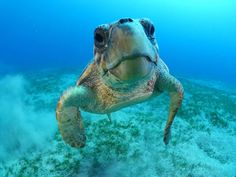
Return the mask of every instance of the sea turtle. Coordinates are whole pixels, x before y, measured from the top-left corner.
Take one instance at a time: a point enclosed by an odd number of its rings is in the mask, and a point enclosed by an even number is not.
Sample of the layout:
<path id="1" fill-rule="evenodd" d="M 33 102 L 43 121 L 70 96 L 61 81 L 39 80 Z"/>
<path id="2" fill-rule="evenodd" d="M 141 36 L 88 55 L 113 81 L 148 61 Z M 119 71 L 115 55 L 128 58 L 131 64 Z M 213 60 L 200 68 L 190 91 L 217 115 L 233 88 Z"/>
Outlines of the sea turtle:
<path id="1" fill-rule="evenodd" d="M 164 143 L 167 144 L 170 136 L 170 129 L 175 116 L 181 104 L 183 97 L 183 88 L 180 82 L 170 74 L 167 66 L 159 56 L 158 47 L 154 34 L 155 29 L 153 23 L 148 19 L 139 19 L 123 18 L 113 23 L 101 25 L 96 28 L 94 32 L 94 57 L 90 64 L 85 69 L 74 87 L 70 88 L 63 93 L 57 105 L 56 114 L 60 132 L 64 141 L 74 147 L 84 147 L 86 139 L 82 118 L 80 110 L 93 113 L 103 114 L 107 114 L 109 118 L 111 113 L 125 107 L 148 100 L 152 97 L 158 95 L 164 91 L 168 92 L 170 96 L 170 106 L 168 118 L 164 131 Z"/>

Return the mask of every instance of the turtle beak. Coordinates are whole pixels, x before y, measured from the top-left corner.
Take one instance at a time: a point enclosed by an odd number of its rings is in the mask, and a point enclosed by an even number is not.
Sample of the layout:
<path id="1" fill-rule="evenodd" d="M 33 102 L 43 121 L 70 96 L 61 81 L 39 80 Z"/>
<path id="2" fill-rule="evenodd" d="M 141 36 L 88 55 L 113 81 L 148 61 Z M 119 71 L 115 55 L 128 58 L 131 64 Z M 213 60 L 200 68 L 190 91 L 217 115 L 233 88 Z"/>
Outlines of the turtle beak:
<path id="1" fill-rule="evenodd" d="M 148 60 L 147 57 L 141 56 L 131 56 L 127 58 L 126 58 L 123 60 L 116 66 L 109 70 L 110 73 L 114 75 L 118 78 L 123 81 L 135 81 L 140 79 L 144 77 L 149 74 L 152 69 L 153 65 L 153 63 Z"/>
<path id="2" fill-rule="evenodd" d="M 144 59 L 149 61 L 155 64 L 157 63 L 158 56 L 158 52 L 156 46 L 152 43 L 151 43 L 144 30 L 142 25 L 137 21 L 128 18 L 126 19 L 120 19 L 117 23 L 117 25 L 113 26 L 110 31 L 110 35 L 109 44 L 104 56 L 105 56 L 106 66 L 107 70 L 113 69 L 123 62 L 125 60 L 135 59 L 141 57 Z M 136 68 L 136 72 L 138 68 Z"/>

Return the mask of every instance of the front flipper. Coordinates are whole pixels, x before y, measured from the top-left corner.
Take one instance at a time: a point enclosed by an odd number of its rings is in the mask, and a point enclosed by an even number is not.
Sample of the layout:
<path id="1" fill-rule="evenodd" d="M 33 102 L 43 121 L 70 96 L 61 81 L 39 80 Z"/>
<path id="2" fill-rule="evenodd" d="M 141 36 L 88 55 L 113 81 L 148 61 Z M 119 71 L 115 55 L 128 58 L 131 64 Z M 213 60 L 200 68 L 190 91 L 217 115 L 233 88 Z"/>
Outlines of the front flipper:
<path id="1" fill-rule="evenodd" d="M 165 144 L 167 145 L 170 139 L 171 133 L 171 126 L 173 122 L 175 116 L 182 102 L 183 96 L 184 91 L 182 86 L 180 82 L 166 71 L 167 70 L 161 70 L 160 73 L 159 77 L 156 84 L 156 90 L 161 91 L 166 91 L 169 93 L 170 97 L 170 105 L 168 119 L 165 128 L 164 133 L 164 137 L 163 139 Z"/>
<path id="2" fill-rule="evenodd" d="M 56 115 L 60 132 L 64 141 L 69 144 L 73 147 L 84 147 L 85 145 L 86 138 L 83 126 L 83 122 L 79 108 L 82 106 L 86 105 L 91 100 L 90 98 L 91 93 L 88 88 L 81 86 L 76 86 L 67 90 L 61 97 L 59 101 L 57 106 Z"/>

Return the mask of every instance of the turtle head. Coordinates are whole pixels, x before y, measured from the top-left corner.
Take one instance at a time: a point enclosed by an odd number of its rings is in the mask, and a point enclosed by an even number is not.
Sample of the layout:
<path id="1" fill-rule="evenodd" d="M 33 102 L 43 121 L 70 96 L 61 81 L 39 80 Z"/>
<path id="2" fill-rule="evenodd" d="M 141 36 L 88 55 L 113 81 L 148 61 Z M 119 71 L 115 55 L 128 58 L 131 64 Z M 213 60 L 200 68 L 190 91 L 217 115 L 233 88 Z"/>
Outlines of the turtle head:
<path id="1" fill-rule="evenodd" d="M 157 63 L 158 57 L 158 46 L 154 37 L 155 29 L 153 24 L 150 20 L 146 19 L 138 19 L 124 18 L 111 24 L 100 25 L 95 29 L 94 34 L 94 52 L 95 60 L 103 76 L 107 74 L 115 76 L 118 80 L 126 82 L 134 81 L 139 80 L 144 77 L 148 75 L 154 68 Z"/>

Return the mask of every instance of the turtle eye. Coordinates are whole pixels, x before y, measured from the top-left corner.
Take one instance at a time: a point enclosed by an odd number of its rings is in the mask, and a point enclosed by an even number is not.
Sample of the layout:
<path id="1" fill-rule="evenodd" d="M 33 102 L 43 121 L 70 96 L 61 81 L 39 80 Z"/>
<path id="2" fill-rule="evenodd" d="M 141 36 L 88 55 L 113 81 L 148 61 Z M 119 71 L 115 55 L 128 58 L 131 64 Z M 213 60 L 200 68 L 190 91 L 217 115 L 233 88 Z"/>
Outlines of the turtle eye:
<path id="1" fill-rule="evenodd" d="M 104 39 L 103 35 L 102 35 L 98 33 L 96 33 L 94 38 L 96 39 L 94 40 L 98 43 L 102 43 L 104 40 Z"/>
<path id="2" fill-rule="evenodd" d="M 152 23 L 149 30 L 149 33 L 152 37 L 154 35 L 155 29 L 154 25 Z"/>
<path id="3" fill-rule="evenodd" d="M 103 48 L 106 44 L 108 36 L 108 31 L 106 26 L 104 25 L 97 27 L 94 32 L 94 43 L 97 48 Z"/>
<path id="4" fill-rule="evenodd" d="M 141 19 L 140 22 L 143 27 L 146 34 L 149 38 L 153 38 L 155 32 L 155 28 L 151 21 L 147 19 Z"/>

